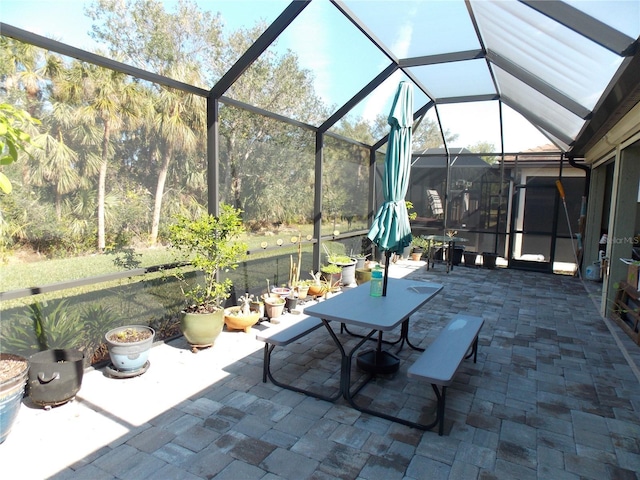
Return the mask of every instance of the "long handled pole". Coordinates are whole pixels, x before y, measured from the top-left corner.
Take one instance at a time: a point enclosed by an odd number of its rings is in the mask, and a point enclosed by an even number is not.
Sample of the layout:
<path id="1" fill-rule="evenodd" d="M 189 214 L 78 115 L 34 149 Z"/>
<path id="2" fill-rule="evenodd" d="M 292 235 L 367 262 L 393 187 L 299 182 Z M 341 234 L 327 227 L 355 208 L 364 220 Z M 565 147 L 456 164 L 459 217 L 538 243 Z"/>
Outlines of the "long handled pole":
<path id="1" fill-rule="evenodd" d="M 571 227 L 570 218 L 569 220 L 568 210 L 565 197 L 565 192 L 562 184 L 559 179 L 555 182 L 558 190 L 563 203 L 565 214 L 570 235 L 572 248 L 579 278 L 581 278 L 580 270 L 579 265 L 578 258 L 575 246 L 573 242 L 573 235 Z"/>

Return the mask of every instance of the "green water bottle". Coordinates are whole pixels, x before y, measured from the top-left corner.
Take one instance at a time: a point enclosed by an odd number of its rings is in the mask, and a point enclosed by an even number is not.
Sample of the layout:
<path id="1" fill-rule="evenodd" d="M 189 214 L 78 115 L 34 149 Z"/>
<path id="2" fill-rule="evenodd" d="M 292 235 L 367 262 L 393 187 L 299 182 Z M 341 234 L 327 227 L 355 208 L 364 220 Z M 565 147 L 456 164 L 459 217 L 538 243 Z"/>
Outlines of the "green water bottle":
<path id="1" fill-rule="evenodd" d="M 382 296 L 383 286 L 383 270 L 377 267 L 372 270 L 370 284 L 370 295 L 374 297 L 378 297 Z"/>

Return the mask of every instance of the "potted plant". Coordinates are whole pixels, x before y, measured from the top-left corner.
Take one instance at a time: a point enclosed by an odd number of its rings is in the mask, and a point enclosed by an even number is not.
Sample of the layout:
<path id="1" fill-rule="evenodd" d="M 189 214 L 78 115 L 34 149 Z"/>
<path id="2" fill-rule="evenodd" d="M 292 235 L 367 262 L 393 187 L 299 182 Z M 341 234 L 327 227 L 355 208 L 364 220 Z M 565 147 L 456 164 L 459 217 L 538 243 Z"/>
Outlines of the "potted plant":
<path id="1" fill-rule="evenodd" d="M 275 295 L 268 295 L 268 294 L 264 296 L 265 309 L 266 315 L 271 322 L 281 316 L 284 310 L 285 304 L 286 303 L 285 298 Z"/>
<path id="2" fill-rule="evenodd" d="M 495 269 L 496 265 L 496 260 L 498 256 L 498 254 L 494 252 L 483 252 L 482 255 L 482 264 L 484 268 L 491 269 Z"/>
<path id="3" fill-rule="evenodd" d="M 58 302 L 35 302 L 27 307 L 28 313 L 15 315 L 10 320 L 7 337 L 3 342 L 4 347 L 28 357 L 30 367 L 26 389 L 31 400 L 34 404 L 48 409 L 53 406 L 60 405 L 72 400 L 81 387 L 83 376 L 85 355 L 77 347 L 82 344 L 85 337 L 85 326 L 83 320 L 69 308 L 66 299 Z"/>
<path id="4" fill-rule="evenodd" d="M 21 356 L 7 353 L 0 353 L 0 444 L 4 442 L 10 432 L 19 411 L 24 393 L 29 367 L 29 363 L 27 359 Z"/>
<path id="5" fill-rule="evenodd" d="M 415 261 L 419 261 L 424 253 L 428 248 L 428 240 L 421 236 L 413 236 L 411 247 L 412 245 L 411 259 Z"/>
<path id="6" fill-rule="evenodd" d="M 105 339 L 112 364 L 107 367 L 106 372 L 111 376 L 119 378 L 127 378 L 139 375 L 145 372 L 149 368 L 148 356 L 153 343 L 155 332 L 151 327 L 144 325 L 126 325 L 109 330 L 105 335 Z"/>
<path id="7" fill-rule="evenodd" d="M 304 284 L 308 286 L 307 294 L 312 297 L 316 297 L 324 295 L 328 289 L 328 283 L 322 279 L 320 272 L 315 273 L 311 272 L 312 279 L 304 281 Z"/>
<path id="8" fill-rule="evenodd" d="M 320 270 L 322 278 L 328 285 L 330 290 L 336 287 L 339 287 L 341 279 L 342 269 L 338 264 L 332 263 L 327 264 L 329 265 L 323 265 Z"/>
<path id="9" fill-rule="evenodd" d="M 347 255 L 333 253 L 329 252 L 325 245 L 323 245 L 327 258 L 328 265 L 334 265 L 339 267 L 341 276 L 341 283 L 345 286 L 351 286 L 355 285 L 355 273 L 357 260 Z"/>
<path id="10" fill-rule="evenodd" d="M 201 277 L 189 282 L 183 270 L 178 271 L 177 276 L 181 281 L 181 287 L 186 300 L 186 306 L 181 315 L 181 330 L 187 341 L 191 344 L 193 353 L 199 349 L 212 346 L 222 330 L 224 323 L 224 303 L 229 296 L 232 283 L 230 279 L 220 280 L 219 275 L 224 269 L 235 269 L 246 253 L 247 245 L 238 239 L 245 231 L 241 218 L 241 210 L 226 204 L 220 204 L 220 215 L 203 214 L 195 218 L 184 215 L 176 215 L 176 222 L 169 226 L 169 240 L 175 250 L 187 255 L 193 269 L 200 273 Z"/>
<path id="11" fill-rule="evenodd" d="M 251 308 L 251 304 L 254 300 L 254 296 L 248 293 L 238 298 L 239 305 L 225 309 L 224 320 L 228 330 L 242 330 L 246 333 L 250 333 L 251 327 L 257 323 L 260 317 L 259 311 L 253 310 Z"/>

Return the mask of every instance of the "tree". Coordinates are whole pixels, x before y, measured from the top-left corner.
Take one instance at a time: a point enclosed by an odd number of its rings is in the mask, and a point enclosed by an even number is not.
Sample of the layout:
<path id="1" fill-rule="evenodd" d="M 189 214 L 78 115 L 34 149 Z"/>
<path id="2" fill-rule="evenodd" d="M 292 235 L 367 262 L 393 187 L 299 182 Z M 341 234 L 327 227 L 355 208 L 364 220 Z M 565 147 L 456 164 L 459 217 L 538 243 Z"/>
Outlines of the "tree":
<path id="1" fill-rule="evenodd" d="M 420 152 L 432 148 L 443 148 L 443 143 L 442 136 L 438 123 L 425 116 L 420 122 L 418 126 L 412 130 L 412 152 Z M 388 134 L 389 130 L 387 115 L 381 114 L 377 116 L 373 125 L 374 138 L 377 140 Z M 458 138 L 458 134 L 452 134 L 449 130 L 445 130 L 444 134 L 447 142 L 450 143 L 454 141 Z"/>
<path id="2" fill-rule="evenodd" d="M 62 103 L 56 103 L 48 116 L 43 119 L 49 130 L 35 137 L 33 142 L 40 147 L 34 150 L 33 156 L 36 161 L 31 170 L 31 177 L 34 184 L 43 187 L 51 186 L 54 190 L 56 215 L 58 220 L 62 220 L 62 211 L 63 195 L 70 193 L 78 188 L 81 180 L 77 167 L 78 154 L 65 141 L 63 130 L 73 128 L 73 121 L 74 111 L 69 105 Z"/>
<path id="3" fill-rule="evenodd" d="M 152 246 L 156 244 L 158 236 L 165 185 L 171 160 L 177 155 L 184 159 L 191 152 L 196 150 L 199 138 L 196 132 L 204 132 L 206 124 L 204 102 L 200 98 L 163 87 L 157 98 L 153 123 L 155 136 L 158 140 L 156 154 L 159 159 L 159 163 L 155 195 L 150 242 Z M 176 73 L 175 78 L 179 77 L 185 81 L 192 82 L 198 78 L 198 71 L 194 66 L 182 65 L 175 68 L 181 73 Z"/>
<path id="4" fill-rule="evenodd" d="M 194 85 L 203 85 L 206 77 L 212 79 L 222 43 L 222 28 L 219 16 L 203 11 L 192 1 L 181 0 L 173 13 L 165 11 L 163 3 L 156 0 L 99 0 L 88 11 L 91 17 L 98 22 L 93 27 L 93 38 L 107 45 L 110 52 L 141 68 L 151 71 Z M 150 108 L 146 110 L 145 121 L 150 125 L 147 134 L 154 147 L 149 150 L 149 162 L 156 167 L 156 181 L 149 243 L 154 246 L 158 240 L 164 194 L 169 170 L 173 159 L 178 156 L 185 165 L 189 156 L 195 152 L 199 144 L 205 145 L 206 110 L 203 101 L 195 96 L 162 87 L 153 87 L 148 91 Z"/>
<path id="5" fill-rule="evenodd" d="M 82 102 L 78 112 L 80 122 L 99 129 L 99 135 L 83 139 L 84 143 L 92 144 L 97 149 L 100 160 L 98 175 L 97 200 L 98 251 L 103 251 L 106 245 L 105 236 L 105 212 L 106 182 L 108 166 L 114 151 L 112 141 L 124 126 L 126 120 L 133 122 L 138 118 L 140 91 L 138 84 L 129 80 L 124 74 L 75 61 L 68 72 L 68 80 L 60 85 L 60 89 L 65 89 L 66 95 L 61 95 L 63 99 Z"/>

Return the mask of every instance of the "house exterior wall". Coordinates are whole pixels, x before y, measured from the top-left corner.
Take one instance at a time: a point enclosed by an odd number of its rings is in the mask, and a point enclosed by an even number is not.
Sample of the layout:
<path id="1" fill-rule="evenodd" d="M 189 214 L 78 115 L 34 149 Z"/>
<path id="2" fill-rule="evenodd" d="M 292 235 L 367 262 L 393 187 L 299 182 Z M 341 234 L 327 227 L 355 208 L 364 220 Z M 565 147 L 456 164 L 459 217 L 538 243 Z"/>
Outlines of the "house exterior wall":
<path id="1" fill-rule="evenodd" d="M 601 313 L 607 316 L 615 293 L 615 284 L 626 278 L 626 266 L 618 259 L 631 257 L 631 245 L 628 240 L 636 234 L 636 219 L 638 207 L 638 197 L 640 174 L 640 103 L 638 103 L 588 151 L 585 157 L 586 163 L 592 165 L 593 171 L 591 178 L 587 223 L 585 258 L 584 266 L 589 265 L 588 259 L 597 258 L 597 244 L 600 233 L 605 188 L 606 164 L 613 159 L 615 163 L 608 226 L 609 240 L 605 256 L 609 259 L 603 282 L 603 292 L 601 304 Z"/>

